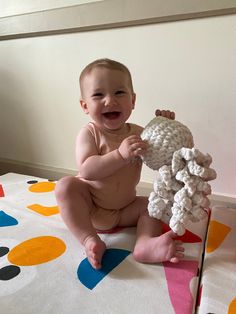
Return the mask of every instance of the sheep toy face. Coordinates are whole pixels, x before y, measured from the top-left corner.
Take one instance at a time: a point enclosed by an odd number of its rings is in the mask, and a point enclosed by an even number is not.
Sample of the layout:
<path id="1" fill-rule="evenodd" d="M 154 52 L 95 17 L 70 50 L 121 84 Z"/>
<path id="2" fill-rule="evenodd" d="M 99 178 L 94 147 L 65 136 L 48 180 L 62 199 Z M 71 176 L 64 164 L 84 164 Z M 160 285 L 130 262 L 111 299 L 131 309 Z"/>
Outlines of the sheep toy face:
<path id="1" fill-rule="evenodd" d="M 209 167 L 212 161 L 210 154 L 205 155 L 197 149 L 193 147 L 193 138 L 189 129 L 178 121 L 172 120 L 159 116 L 149 123 L 142 132 L 141 137 L 149 143 L 149 148 L 143 159 L 144 163 L 153 170 L 157 170 L 159 175 L 155 181 L 153 186 L 154 190 L 149 197 L 148 211 L 150 216 L 162 220 L 169 225 L 172 230 L 179 235 L 184 235 L 188 221 L 196 222 L 206 217 L 207 213 L 205 209 L 209 206 L 209 201 L 207 195 L 211 193 L 211 188 L 207 181 L 212 180 L 216 178 L 216 172 Z"/>

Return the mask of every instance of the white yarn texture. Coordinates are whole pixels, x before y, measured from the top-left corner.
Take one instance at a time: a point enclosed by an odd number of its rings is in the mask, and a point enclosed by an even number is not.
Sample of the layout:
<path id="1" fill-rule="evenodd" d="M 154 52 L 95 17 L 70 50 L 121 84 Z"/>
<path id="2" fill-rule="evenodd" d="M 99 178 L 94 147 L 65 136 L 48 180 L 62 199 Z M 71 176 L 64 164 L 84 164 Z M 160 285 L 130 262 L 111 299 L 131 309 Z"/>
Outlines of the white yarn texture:
<path id="1" fill-rule="evenodd" d="M 213 160 L 209 154 L 204 155 L 198 149 L 194 148 L 193 138 L 189 129 L 184 125 L 177 121 L 158 116 L 149 122 L 142 132 L 141 137 L 149 143 L 149 147 L 143 159 L 144 163 L 153 170 L 158 170 L 158 177 L 154 180 L 153 189 L 149 197 L 148 211 L 150 216 L 161 220 L 169 224 L 170 228 L 178 235 L 184 235 L 186 226 L 189 221 L 196 222 L 206 217 L 207 213 L 206 209 L 209 205 L 209 201 L 207 197 L 211 192 L 211 188 L 207 181 L 212 180 L 216 178 L 216 171 L 209 167 Z"/>

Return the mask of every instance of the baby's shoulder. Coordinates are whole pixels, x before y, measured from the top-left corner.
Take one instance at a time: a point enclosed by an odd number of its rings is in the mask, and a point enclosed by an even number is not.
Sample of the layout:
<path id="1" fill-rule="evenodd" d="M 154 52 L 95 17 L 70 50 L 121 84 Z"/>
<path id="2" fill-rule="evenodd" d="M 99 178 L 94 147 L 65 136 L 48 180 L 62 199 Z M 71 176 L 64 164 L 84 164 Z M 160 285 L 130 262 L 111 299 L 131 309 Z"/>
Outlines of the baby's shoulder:
<path id="1" fill-rule="evenodd" d="M 77 136 L 77 140 L 89 138 L 91 138 L 95 137 L 95 131 L 93 127 L 89 122 L 87 125 L 82 126 L 80 130 L 78 132 Z"/>
<path id="2" fill-rule="evenodd" d="M 130 129 L 130 133 L 140 135 L 142 133 L 143 129 L 144 128 L 139 125 L 133 123 L 129 123 Z"/>
<path id="3" fill-rule="evenodd" d="M 85 125 L 80 129 L 79 133 L 86 133 L 94 135 L 95 134 L 99 131 L 98 130 L 95 125 L 94 123 L 90 122 L 89 123 Z"/>

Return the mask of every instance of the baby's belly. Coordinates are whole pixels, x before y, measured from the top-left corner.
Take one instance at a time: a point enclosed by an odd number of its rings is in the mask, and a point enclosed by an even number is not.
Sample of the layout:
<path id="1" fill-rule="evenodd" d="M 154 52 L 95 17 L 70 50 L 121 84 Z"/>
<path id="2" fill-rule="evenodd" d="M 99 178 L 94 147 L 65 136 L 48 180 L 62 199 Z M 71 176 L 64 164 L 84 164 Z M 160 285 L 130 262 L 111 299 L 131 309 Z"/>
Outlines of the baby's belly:
<path id="1" fill-rule="evenodd" d="M 86 181 L 89 185 L 93 201 L 96 205 L 105 209 L 120 209 L 125 207 L 129 204 L 135 199 L 136 195 L 136 187 L 140 179 L 141 167 L 141 163 L 134 163 L 126 166 L 119 170 L 113 175 L 98 181 Z"/>
<path id="2" fill-rule="evenodd" d="M 117 185 L 116 187 L 105 185 L 98 184 L 97 186 L 94 180 L 92 185 L 90 185 L 90 189 L 93 200 L 93 201 L 96 205 L 105 209 L 120 209 L 125 207 L 129 204 L 134 200 L 136 196 L 136 192 L 135 188 L 129 188 L 122 186 Z"/>

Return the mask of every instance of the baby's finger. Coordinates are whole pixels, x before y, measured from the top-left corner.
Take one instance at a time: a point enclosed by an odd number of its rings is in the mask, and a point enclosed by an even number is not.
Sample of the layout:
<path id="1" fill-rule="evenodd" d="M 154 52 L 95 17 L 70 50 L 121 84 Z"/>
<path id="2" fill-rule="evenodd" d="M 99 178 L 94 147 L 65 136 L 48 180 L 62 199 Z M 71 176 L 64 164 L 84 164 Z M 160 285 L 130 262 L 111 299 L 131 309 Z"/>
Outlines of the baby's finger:
<path id="1" fill-rule="evenodd" d="M 177 257 L 172 257 L 170 260 L 171 263 L 178 263 L 179 262 L 179 258 Z"/>
<path id="2" fill-rule="evenodd" d="M 170 110 L 161 110 L 161 116 L 165 117 L 169 119 L 171 118 L 171 114 Z"/>
<path id="3" fill-rule="evenodd" d="M 170 119 L 175 120 L 175 112 L 170 112 Z"/>
<path id="4" fill-rule="evenodd" d="M 158 108 L 155 112 L 155 116 L 160 116 L 161 114 L 161 110 L 159 109 Z"/>
<path id="5" fill-rule="evenodd" d="M 175 255 L 175 257 L 180 258 L 184 258 L 184 254 L 179 252 L 176 252 Z"/>
<path id="6" fill-rule="evenodd" d="M 134 155 L 137 156 L 141 156 L 145 154 L 146 150 L 145 150 L 141 148 L 138 148 L 134 151 Z"/>
<path id="7" fill-rule="evenodd" d="M 166 117 L 166 118 L 174 120 L 175 118 L 175 112 L 168 110 L 162 110 L 158 109 L 155 111 L 155 115 L 158 116 Z"/>
<path id="8" fill-rule="evenodd" d="M 131 135 L 125 139 L 128 139 L 126 140 L 133 141 L 142 140 L 140 136 L 138 135 Z"/>
<path id="9" fill-rule="evenodd" d="M 141 148 L 147 149 L 148 147 L 148 143 L 145 141 L 137 139 L 138 140 L 130 140 L 129 144 L 130 143 L 132 147 L 136 148 L 140 147 Z"/>
<path id="10" fill-rule="evenodd" d="M 175 246 L 177 251 L 179 251 L 184 252 L 185 250 L 185 248 L 183 246 L 183 242 L 180 240 L 175 240 Z"/>
<path id="11" fill-rule="evenodd" d="M 182 245 L 184 243 L 180 240 L 175 240 L 175 244 L 178 245 Z"/>
<path id="12" fill-rule="evenodd" d="M 137 152 L 139 153 L 143 153 L 146 152 L 146 151 L 148 147 L 146 143 L 144 142 L 137 142 L 133 144 L 132 145 L 132 149 Z"/>
<path id="13" fill-rule="evenodd" d="M 176 246 L 176 251 L 180 252 L 184 252 L 185 250 L 185 248 L 181 246 Z"/>

